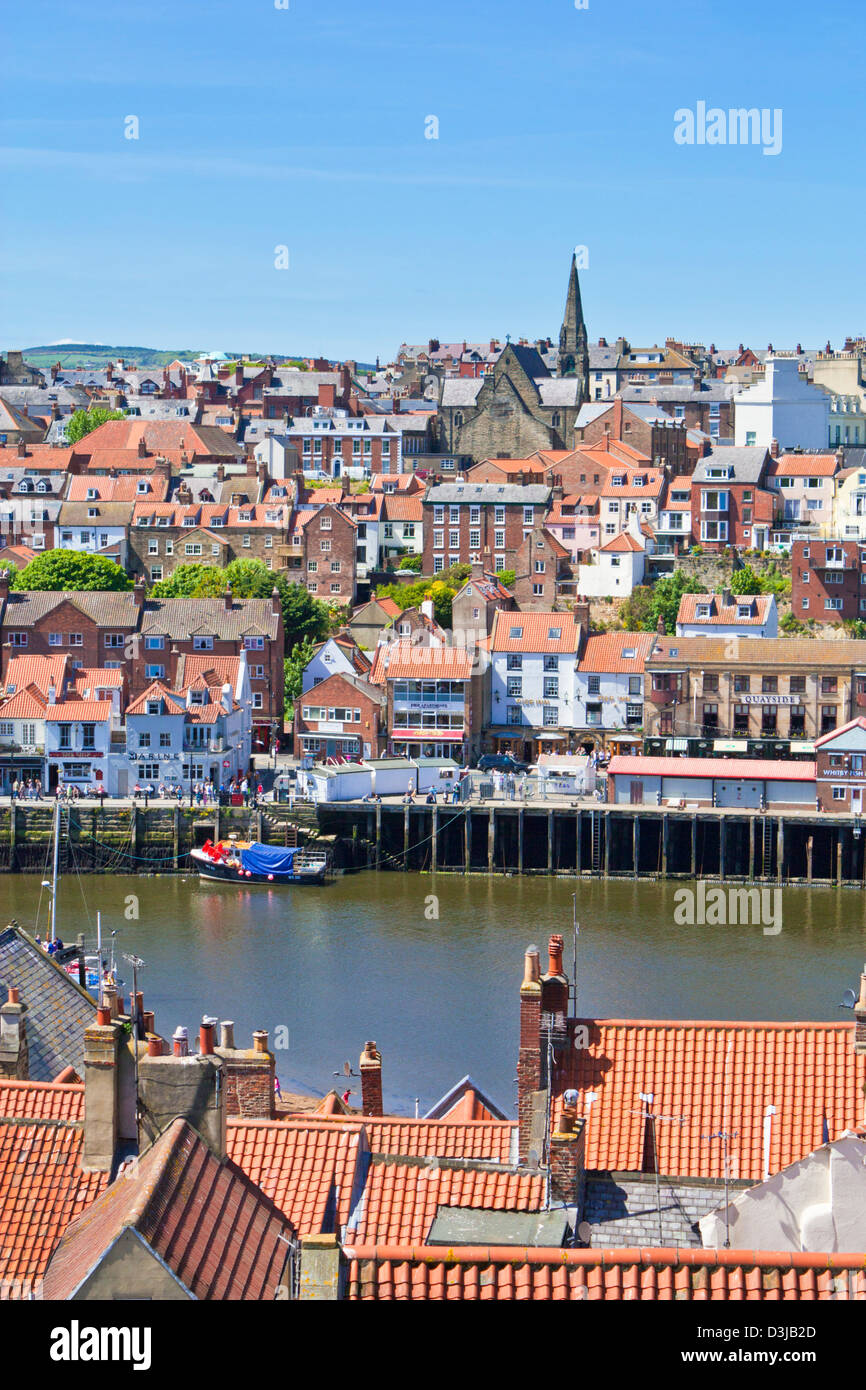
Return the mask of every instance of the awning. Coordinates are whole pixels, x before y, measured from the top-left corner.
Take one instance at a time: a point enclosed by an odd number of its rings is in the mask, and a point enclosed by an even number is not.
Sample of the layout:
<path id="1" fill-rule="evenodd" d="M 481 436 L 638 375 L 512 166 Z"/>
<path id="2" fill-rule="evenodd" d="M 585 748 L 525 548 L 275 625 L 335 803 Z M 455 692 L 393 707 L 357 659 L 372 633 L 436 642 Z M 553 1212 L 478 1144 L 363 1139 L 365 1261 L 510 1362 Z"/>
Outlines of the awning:
<path id="1" fill-rule="evenodd" d="M 747 749 L 748 740 L 730 740 L 718 739 L 713 741 L 713 751 L 720 753 L 745 753 Z"/>
<path id="2" fill-rule="evenodd" d="M 665 741 L 665 748 L 666 752 L 688 752 L 688 740 L 685 738 L 667 738 Z"/>
<path id="3" fill-rule="evenodd" d="M 641 743 L 643 738 L 639 735 L 619 734 L 611 734 L 609 737 L 612 743 L 632 744 Z"/>
<path id="4" fill-rule="evenodd" d="M 548 741 L 555 741 L 564 739 L 566 736 L 561 733 L 542 733 L 540 732 L 532 736 L 539 742 Z"/>

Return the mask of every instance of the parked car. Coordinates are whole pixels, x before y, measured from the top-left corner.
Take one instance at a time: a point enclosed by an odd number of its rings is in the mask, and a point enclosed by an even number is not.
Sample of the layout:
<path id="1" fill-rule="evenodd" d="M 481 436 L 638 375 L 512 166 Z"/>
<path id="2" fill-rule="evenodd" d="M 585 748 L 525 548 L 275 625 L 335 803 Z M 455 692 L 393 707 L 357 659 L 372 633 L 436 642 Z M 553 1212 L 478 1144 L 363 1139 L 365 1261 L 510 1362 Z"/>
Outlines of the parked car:
<path id="1" fill-rule="evenodd" d="M 498 771 L 510 773 L 525 773 L 530 771 L 530 765 L 525 762 L 517 760 L 510 754 L 486 754 L 479 757 L 478 766 L 479 771 Z"/>

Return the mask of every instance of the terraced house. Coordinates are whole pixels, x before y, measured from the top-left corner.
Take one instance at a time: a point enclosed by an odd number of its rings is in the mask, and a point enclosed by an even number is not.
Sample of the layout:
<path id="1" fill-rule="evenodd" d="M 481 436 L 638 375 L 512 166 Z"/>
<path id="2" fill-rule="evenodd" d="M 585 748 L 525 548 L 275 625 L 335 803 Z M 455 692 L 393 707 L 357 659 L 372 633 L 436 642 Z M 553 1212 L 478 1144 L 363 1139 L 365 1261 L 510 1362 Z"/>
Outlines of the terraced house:
<path id="1" fill-rule="evenodd" d="M 737 746 L 726 751 L 759 751 L 773 747 L 774 741 L 793 741 L 799 751 L 808 752 L 815 739 L 843 725 L 866 705 L 866 642 L 774 638 L 757 641 L 732 637 L 659 637 L 646 661 L 646 734 L 678 737 L 705 737 L 736 741 Z"/>
<path id="2" fill-rule="evenodd" d="M 496 573 L 517 567 L 518 552 L 525 539 L 544 519 L 549 508 L 552 489 L 542 485 L 476 484 L 458 482 L 436 485 L 428 489 L 423 502 L 423 567 L 426 574 L 436 574 L 456 563 L 480 561 L 486 569 Z"/>
<path id="3" fill-rule="evenodd" d="M 220 502 L 187 504 L 177 500 L 171 501 L 140 500 L 135 503 L 129 531 L 129 571 L 151 583 L 169 577 L 177 565 L 193 563 L 210 564 L 222 569 L 234 559 L 249 558 L 261 560 L 268 570 L 283 568 L 284 558 L 280 548 L 287 542 L 292 508 L 288 500 L 261 504 L 246 502 L 236 505 Z"/>
<path id="4" fill-rule="evenodd" d="M 134 699 L 154 681 L 164 681 L 173 691 L 184 672 L 184 662 L 192 658 L 205 658 L 208 665 L 218 668 L 220 659 L 246 655 L 249 677 L 254 751 L 270 748 L 273 739 L 281 734 L 284 705 L 284 634 L 281 603 L 276 589 L 270 599 L 235 599 L 229 585 L 221 599 L 144 599 L 142 585 L 136 587 L 142 608 L 138 640 L 131 646 L 134 655 L 130 663 L 130 688 Z"/>

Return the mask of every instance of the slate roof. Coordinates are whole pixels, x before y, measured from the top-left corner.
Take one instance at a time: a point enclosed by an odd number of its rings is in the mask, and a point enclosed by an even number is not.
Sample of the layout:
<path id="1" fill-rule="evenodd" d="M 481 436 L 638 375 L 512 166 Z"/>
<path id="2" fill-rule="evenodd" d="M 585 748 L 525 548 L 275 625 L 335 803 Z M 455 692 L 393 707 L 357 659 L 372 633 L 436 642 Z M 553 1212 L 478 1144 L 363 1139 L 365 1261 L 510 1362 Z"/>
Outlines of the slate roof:
<path id="1" fill-rule="evenodd" d="M 292 1226 L 230 1159 L 219 1160 L 186 1120 L 177 1117 L 132 1168 L 100 1194 L 90 1207 L 68 1228 L 52 1258 L 45 1278 L 44 1297 L 51 1300 L 71 1299 L 84 1280 L 125 1231 L 131 1228 L 197 1300 L 273 1300 L 289 1254 L 286 1240 L 293 1236 Z"/>
<path id="2" fill-rule="evenodd" d="M 69 602 L 99 627 L 122 628 L 136 628 L 138 620 L 138 608 L 132 591 L 117 592 L 109 591 L 42 591 L 10 590 L 3 615 L 4 628 L 32 626 L 65 602 Z"/>
<path id="3" fill-rule="evenodd" d="M 695 467 L 692 477 L 692 483 L 712 485 L 724 488 L 725 482 L 744 483 L 759 483 L 765 464 L 770 459 L 767 448 L 750 446 L 743 447 L 729 446 L 717 446 L 710 453 L 699 460 Z M 716 479 L 707 477 L 707 470 L 711 467 L 733 467 L 733 475 L 731 479 Z"/>
<path id="4" fill-rule="evenodd" d="M 271 601 L 267 599 L 233 599 L 231 609 L 226 610 L 223 598 L 171 599 L 151 599 L 146 602 L 143 613 L 141 630 L 143 634 L 162 634 L 173 640 L 189 641 L 192 633 L 211 633 L 226 641 L 240 641 L 244 635 L 259 633 L 274 641 L 277 637 L 280 614 L 273 612 Z"/>
<path id="5" fill-rule="evenodd" d="M 424 499 L 426 504 L 449 504 L 454 503 L 503 505 L 507 504 L 544 505 L 549 499 L 551 490 L 548 486 L 532 484 L 528 485 L 491 483 L 485 484 L 462 484 L 449 483 L 431 486 Z"/>
<path id="6" fill-rule="evenodd" d="M 760 1301 L 866 1298 L 866 1276 L 861 1255 L 690 1249 L 525 1249 L 510 1247 L 372 1246 L 347 1247 L 349 1261 L 349 1300 L 382 1301 L 601 1301 L 605 1300 L 698 1301 L 713 1299 Z"/>
<path id="7" fill-rule="evenodd" d="M 4 997 L 11 986 L 19 989 L 21 1002 L 27 1005 L 26 1019 L 30 1080 L 49 1082 L 70 1064 L 80 1076 L 84 1076 L 84 1030 L 93 1020 L 96 1001 L 19 928 L 10 924 L 0 934 L 0 995 Z"/>

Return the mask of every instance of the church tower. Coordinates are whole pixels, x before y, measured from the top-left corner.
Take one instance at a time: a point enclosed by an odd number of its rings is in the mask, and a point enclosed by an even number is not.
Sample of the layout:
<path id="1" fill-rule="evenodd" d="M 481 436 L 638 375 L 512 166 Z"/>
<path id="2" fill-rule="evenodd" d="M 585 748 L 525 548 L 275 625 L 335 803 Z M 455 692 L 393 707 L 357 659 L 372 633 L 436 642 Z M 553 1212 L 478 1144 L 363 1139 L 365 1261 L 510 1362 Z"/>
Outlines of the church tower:
<path id="1" fill-rule="evenodd" d="M 576 252 L 572 257 L 564 319 L 560 331 L 558 361 L 558 376 L 578 376 L 581 380 L 581 402 L 589 400 L 589 365 L 587 335 L 583 315 L 576 261 Z"/>

